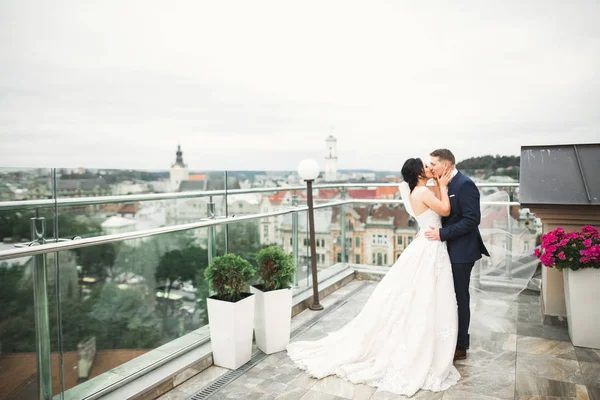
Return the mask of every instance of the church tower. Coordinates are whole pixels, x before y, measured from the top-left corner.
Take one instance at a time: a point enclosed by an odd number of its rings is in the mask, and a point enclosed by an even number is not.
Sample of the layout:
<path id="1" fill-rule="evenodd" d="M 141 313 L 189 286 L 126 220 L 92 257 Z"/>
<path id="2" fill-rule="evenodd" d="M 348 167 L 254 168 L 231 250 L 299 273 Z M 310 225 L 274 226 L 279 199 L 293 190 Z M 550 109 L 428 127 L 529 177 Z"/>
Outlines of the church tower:
<path id="1" fill-rule="evenodd" d="M 175 191 L 179 190 L 181 182 L 189 179 L 189 173 L 187 165 L 183 161 L 182 153 L 180 144 L 178 147 L 176 154 L 176 159 L 175 163 L 171 167 L 170 172 L 170 176 L 171 190 Z"/>
<path id="2" fill-rule="evenodd" d="M 325 180 L 329 182 L 337 180 L 337 148 L 336 150 L 337 143 L 337 139 L 333 135 L 329 135 L 326 139 L 326 154 L 325 161 L 326 159 L 325 168 Z"/>

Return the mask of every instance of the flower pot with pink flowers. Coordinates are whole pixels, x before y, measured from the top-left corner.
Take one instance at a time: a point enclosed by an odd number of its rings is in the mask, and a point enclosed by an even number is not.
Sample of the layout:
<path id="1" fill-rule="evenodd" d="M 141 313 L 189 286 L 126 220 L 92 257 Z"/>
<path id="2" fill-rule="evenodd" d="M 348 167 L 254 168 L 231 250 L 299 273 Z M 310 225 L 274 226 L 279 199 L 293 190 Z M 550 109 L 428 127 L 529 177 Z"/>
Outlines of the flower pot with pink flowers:
<path id="1" fill-rule="evenodd" d="M 546 267 L 552 267 L 563 271 L 565 297 L 570 338 L 574 345 L 584 347 L 600 349 L 600 236 L 598 230 L 591 226 L 584 226 L 580 232 L 565 232 L 563 228 L 559 228 L 541 237 L 541 248 L 536 250 L 535 254 Z"/>

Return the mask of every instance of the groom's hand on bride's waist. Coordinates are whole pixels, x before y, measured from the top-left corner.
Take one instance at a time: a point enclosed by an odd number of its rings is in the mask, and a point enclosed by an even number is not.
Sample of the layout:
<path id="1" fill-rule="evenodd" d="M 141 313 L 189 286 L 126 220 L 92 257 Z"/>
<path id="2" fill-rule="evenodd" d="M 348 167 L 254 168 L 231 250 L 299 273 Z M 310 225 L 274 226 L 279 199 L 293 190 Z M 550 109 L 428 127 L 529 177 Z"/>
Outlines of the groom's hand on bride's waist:
<path id="1" fill-rule="evenodd" d="M 425 231 L 424 236 L 429 240 L 435 240 L 439 241 L 440 239 L 440 237 L 439 228 L 432 226 L 431 226 Z"/>

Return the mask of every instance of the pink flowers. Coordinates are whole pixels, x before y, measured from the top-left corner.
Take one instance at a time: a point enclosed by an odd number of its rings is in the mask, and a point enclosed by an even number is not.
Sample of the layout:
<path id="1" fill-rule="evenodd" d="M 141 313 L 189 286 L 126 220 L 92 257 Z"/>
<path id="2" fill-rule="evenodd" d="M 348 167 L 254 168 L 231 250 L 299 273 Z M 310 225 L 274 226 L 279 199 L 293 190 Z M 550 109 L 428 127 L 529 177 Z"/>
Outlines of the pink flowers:
<path id="1" fill-rule="evenodd" d="M 575 270 L 582 268 L 600 268 L 600 236 L 598 230 L 589 225 L 582 228 L 581 232 L 574 232 L 566 233 L 563 228 L 559 228 L 542 236 L 541 239 L 541 249 L 534 250 L 534 254 L 546 267 L 554 267 L 559 269 L 568 268 Z"/>

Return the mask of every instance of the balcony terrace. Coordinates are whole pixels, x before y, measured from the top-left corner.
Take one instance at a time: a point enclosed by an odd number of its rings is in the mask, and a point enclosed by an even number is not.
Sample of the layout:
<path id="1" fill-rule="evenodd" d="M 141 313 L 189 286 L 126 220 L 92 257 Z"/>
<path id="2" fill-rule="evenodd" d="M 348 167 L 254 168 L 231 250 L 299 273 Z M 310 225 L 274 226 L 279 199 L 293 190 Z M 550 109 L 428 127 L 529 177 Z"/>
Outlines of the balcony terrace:
<path id="1" fill-rule="evenodd" d="M 292 330 L 293 340 L 321 337 L 327 332 L 341 327 L 358 312 L 381 277 L 417 231 L 402 214 L 402 201 L 395 198 L 347 198 L 349 187 L 390 188 L 396 184 L 317 185 L 314 190 L 335 189 L 341 195 L 333 199 L 328 191 L 315 209 L 331 210 L 320 234 L 318 281 L 325 311 L 308 311 L 312 293 L 306 226 L 305 187 L 208 191 L 0 202 L 0 212 L 37 218 L 30 233 L 35 241 L 5 245 L 0 250 L 3 277 L 9 290 L 2 299 L 0 327 L 0 399 L 54 398 L 58 399 L 251 398 L 280 399 L 395 398 L 366 387 L 352 385 L 333 377 L 317 382 L 293 367 L 283 353 L 266 356 L 256 349 L 251 362 L 234 372 L 213 365 L 206 314 L 207 282 L 184 274 L 175 282 L 161 278 L 161 268 L 177 268 L 167 262 L 182 254 L 193 256 L 200 271 L 215 256 L 230 252 L 250 258 L 263 245 L 274 243 L 293 254 L 298 271 L 295 282 Z M 520 204 L 514 200 L 515 184 L 482 184 L 482 194 L 495 193 L 483 202 L 488 208 L 484 239 L 495 256 L 475 266 L 473 281 L 472 349 L 467 360 L 459 364 L 463 379 L 447 393 L 421 393 L 415 398 L 600 398 L 600 352 L 575 347 L 570 343 L 564 319 L 544 317 L 541 313 L 537 261 L 532 256 L 536 232 L 518 220 Z M 230 195 L 288 192 L 290 201 L 251 213 L 229 214 Z M 102 206 L 136 204 L 134 216 L 118 216 L 137 223 L 101 225 L 113 212 Z M 247 241 L 251 232 L 257 232 L 257 242 Z M 40 217 L 46 217 L 45 232 Z"/>

